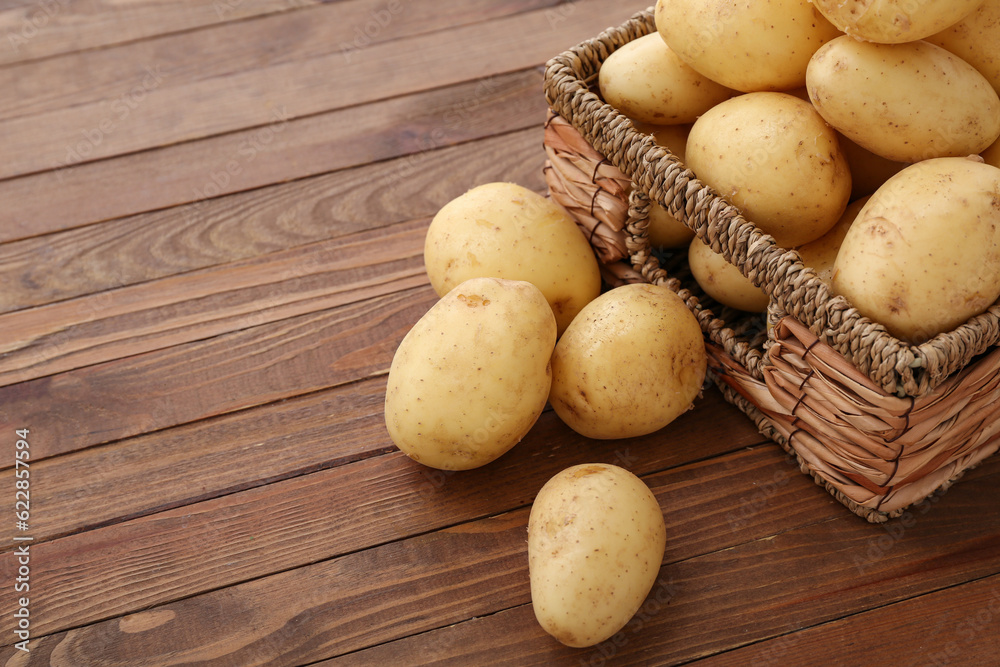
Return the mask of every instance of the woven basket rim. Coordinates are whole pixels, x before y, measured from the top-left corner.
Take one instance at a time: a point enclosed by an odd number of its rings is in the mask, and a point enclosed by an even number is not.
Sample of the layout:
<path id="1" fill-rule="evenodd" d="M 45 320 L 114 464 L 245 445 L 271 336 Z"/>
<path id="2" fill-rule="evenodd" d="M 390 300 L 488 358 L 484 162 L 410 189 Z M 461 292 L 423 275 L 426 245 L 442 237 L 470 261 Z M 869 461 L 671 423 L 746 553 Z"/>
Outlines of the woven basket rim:
<path id="1" fill-rule="evenodd" d="M 893 337 L 884 326 L 860 314 L 843 296 L 835 295 L 802 260 L 796 250 L 783 248 L 743 216 L 738 209 L 697 179 L 696 175 L 665 148 L 656 144 L 650 135 L 641 134 L 628 118 L 603 101 L 589 87 L 602 62 L 617 49 L 632 40 L 655 31 L 652 7 L 632 15 L 627 21 L 573 47 L 546 62 L 543 91 L 551 108 L 577 129 L 596 150 L 631 179 L 635 186 L 668 210 L 766 292 L 783 311 L 799 320 L 890 394 L 915 397 L 925 394 L 1000 341 L 1000 306 L 995 305 L 951 331 L 942 333 L 916 345 Z"/>

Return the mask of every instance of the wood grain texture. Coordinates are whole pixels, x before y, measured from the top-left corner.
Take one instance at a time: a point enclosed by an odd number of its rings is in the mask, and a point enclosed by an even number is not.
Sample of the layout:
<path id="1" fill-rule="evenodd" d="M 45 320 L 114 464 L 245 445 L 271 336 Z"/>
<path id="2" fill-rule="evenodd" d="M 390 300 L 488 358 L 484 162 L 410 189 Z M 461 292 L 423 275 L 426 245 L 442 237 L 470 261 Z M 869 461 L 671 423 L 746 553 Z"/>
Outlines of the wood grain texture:
<path id="1" fill-rule="evenodd" d="M 178 602 L 128 617 L 43 639 L 46 647 L 110 646 L 118 659 L 108 664 L 127 664 L 143 655 L 160 660 L 177 651 L 184 661 L 206 660 L 210 664 L 297 664 L 349 652 L 358 647 L 380 645 L 327 664 L 422 664 L 447 657 L 440 648 L 451 647 L 460 656 L 486 654 L 512 623 L 520 628 L 503 664 L 572 664 L 602 650 L 614 654 L 616 664 L 643 664 L 643 655 L 668 635 L 674 643 L 687 640 L 694 624 L 730 647 L 757 640 L 753 629 L 705 620 L 707 614 L 728 614 L 760 593 L 760 581 L 771 581 L 777 571 L 798 575 L 803 565 L 785 551 L 789 541 L 799 545 L 833 529 L 845 539 L 830 562 L 839 563 L 864 550 L 875 529 L 832 507 L 826 516 L 809 516 L 808 510 L 786 521 L 777 534 L 771 531 L 770 519 L 752 520 L 732 530 L 703 553 L 701 539 L 686 531 L 678 518 L 730 500 L 734 487 L 748 489 L 787 467 L 775 448 L 728 455 L 736 461 L 730 476 L 702 486 L 702 506 L 671 512 L 673 489 L 686 470 L 670 470 L 645 478 L 664 509 L 673 544 L 652 594 L 621 642 L 581 651 L 560 646 L 535 625 L 528 602 L 525 544 L 526 509 L 352 554 Z M 775 623 L 816 624 L 831 596 L 859 597 L 871 603 L 914 593 L 900 569 L 914 569 L 910 561 L 918 543 L 896 557 L 875 561 L 856 591 L 843 577 L 809 591 L 768 597 Z M 946 564 L 935 580 L 917 585 L 942 587 L 973 565 L 970 560 Z M 234 614 L 206 628 L 184 622 L 224 606 L 234 609 Z M 275 614 L 262 612 L 260 601 L 281 595 L 296 602 Z M 509 610 L 434 630 L 427 620 L 430 616 L 447 625 L 453 618 L 484 616 L 487 610 Z M 729 556 L 770 579 L 747 575 L 743 567 L 720 569 L 718 560 Z M 986 551 L 971 557 L 979 569 L 997 566 L 997 554 Z M 143 614 L 170 618 L 170 623 L 142 626 Z M 978 480 L 992 486 L 1000 469 L 981 472 Z M 976 551 L 975 539 L 965 534 L 963 549 Z M 792 486 L 812 484 L 799 475 L 789 480 Z M 122 630 L 133 625 L 144 628 L 141 634 Z M 389 590 L 382 581 L 406 582 Z M 815 572 L 810 578 L 822 581 L 824 572 Z M 275 643 L 284 647 L 278 655 L 271 648 Z M 448 555 L 464 554 L 458 563 Z M 498 599 L 487 598 L 491 586 Z M 744 626 L 759 620 L 748 616 Z M 985 509 L 979 495 L 977 511 Z"/>
<path id="2" fill-rule="evenodd" d="M 10 430 L 23 423 L 44 424 L 32 441 L 32 459 L 37 460 L 99 444 L 279 400 L 384 373 L 401 338 L 438 297 L 427 286 L 265 324 L 218 336 L 0 388 L 0 428 Z"/>
<path id="3" fill-rule="evenodd" d="M 948 588 L 894 603 L 818 626 L 780 636 L 754 645 L 723 653 L 692 663 L 701 667 L 792 664 L 840 667 L 876 663 L 919 666 L 936 665 L 988 665 L 995 664 L 1000 648 L 1000 575 L 991 575 L 962 586 Z"/>
<path id="4" fill-rule="evenodd" d="M 0 242 L 35 236 L 140 213 L 185 205 L 170 215 L 189 222 L 219 209 L 205 209 L 204 201 L 229 194 L 405 156 L 416 156 L 427 151 L 527 128 L 538 128 L 544 120 L 545 104 L 540 95 L 541 73 L 531 70 L 469 82 L 320 115 L 237 132 L 187 144 L 163 147 L 117 159 L 84 164 L 0 182 L 0 203 L 4 224 L 0 226 Z M 392 171 L 380 175 L 386 200 L 399 201 L 394 195 L 399 182 L 411 178 L 415 162 L 400 160 Z"/>
<path id="5" fill-rule="evenodd" d="M 786 654 L 776 655 L 764 640 L 792 636 L 803 628 L 819 628 L 837 619 L 845 604 L 859 611 L 883 609 L 888 604 L 942 594 L 961 582 L 993 576 L 1000 572 L 1000 540 L 993 533 L 995 495 L 1000 465 L 993 459 L 962 486 L 949 491 L 947 501 L 929 505 L 925 514 L 915 514 L 913 525 L 877 558 L 870 558 L 873 547 L 886 532 L 884 528 L 868 525 L 852 516 L 839 515 L 663 566 L 656 586 L 631 624 L 618 637 L 588 649 L 568 649 L 545 634 L 535 620 L 529 604 L 374 647 L 321 663 L 324 667 L 366 665 L 467 664 L 477 656 L 494 656 L 489 664 L 520 665 L 568 665 L 590 664 L 645 665 L 653 655 L 657 664 L 686 664 L 700 657 L 744 647 L 733 664 L 838 664 L 827 662 L 795 662 Z M 929 621 L 925 616 L 894 616 L 883 631 Z M 872 656 L 867 644 L 857 644 L 854 656 Z M 879 664 L 866 659 L 842 664 Z M 827 641 L 824 649 L 832 653 L 837 644 Z M 938 543 L 942 533 L 948 536 L 949 546 Z M 980 642 L 968 655 L 981 654 Z"/>
<path id="6" fill-rule="evenodd" d="M 132 2 L 109 11 L 108 3 L 52 0 L 49 30 L 42 30 L 25 46 L 39 47 L 48 40 L 67 50 L 78 50 L 85 40 L 103 40 L 105 48 L 0 69 L 0 86 L 14 93 L 0 100 L 0 119 L 26 116 L 41 111 L 105 102 L 109 106 L 126 94 L 118 109 L 130 108 L 129 82 L 144 80 L 148 67 L 155 68 L 167 87 L 214 79 L 221 85 L 233 74 L 304 62 L 323 56 L 339 56 L 331 73 L 357 63 L 368 46 L 545 8 L 559 0 L 376 0 L 342 0 L 325 4 L 312 0 L 202 0 L 181 6 L 168 2 Z M 0 13 L 0 33 L 19 32 L 15 24 L 34 8 L 30 6 Z M 204 29 L 170 34 L 180 22 Z M 59 31 L 59 18 L 74 26 Z"/>
<path id="7" fill-rule="evenodd" d="M 79 368 L 200 340 L 355 303 L 428 283 L 422 256 L 427 219 L 382 228 L 367 236 L 352 235 L 326 242 L 315 243 L 214 268 L 187 273 L 0 317 L 0 325 L 8 336 L 0 348 L 0 387 Z"/>
<path id="8" fill-rule="evenodd" d="M 82 50 L 109 46 L 228 21 L 233 21 L 310 6 L 321 0 L 201 0 L 182 4 L 160 0 L 146 0 L 121 3 L 98 0 L 51 0 L 39 2 L 22 2 L 18 6 L 0 8 L 0 33 L 5 38 L 0 53 L 0 65 L 50 57 Z M 9 98 L 3 101 L 10 104 Z"/>
<path id="9" fill-rule="evenodd" d="M 498 603 L 508 605 L 523 602 L 526 592 L 525 582 L 509 574 L 523 569 L 524 512 L 516 512 L 390 544 L 192 598 L 81 629 L 44 637 L 34 650 L 40 660 L 71 656 L 79 664 L 167 666 L 183 664 L 298 665 L 377 639 L 380 633 L 372 626 L 372 614 L 399 616 L 398 630 L 425 626 L 430 613 L 458 620 L 477 613 L 486 613 Z M 212 623 L 186 624 L 190 609 L 216 620 Z M 266 612 L 275 596 L 290 599 L 277 615 Z M 463 563 L 456 563 L 452 556 L 458 551 L 469 555 Z M 0 651 L 0 660 L 12 654 Z"/>
<path id="10" fill-rule="evenodd" d="M 120 441 L 112 444 L 36 462 L 32 469 L 44 482 L 32 492 L 37 505 L 46 509 L 34 522 L 33 538 L 41 541 L 131 519 L 365 459 L 395 449 L 384 433 L 384 404 L 385 375 L 256 408 Z M 0 473 L 0 484 L 12 484 L 13 473 L 9 470 Z"/>
<path id="11" fill-rule="evenodd" d="M 699 442 L 693 437 L 708 425 L 693 411 L 669 431 L 627 442 L 582 441 L 568 430 L 552 412 L 546 412 L 521 444 L 493 465 L 460 474 L 447 474 L 417 465 L 398 452 L 366 459 L 61 538 L 34 545 L 37 566 L 32 579 L 42 588 L 58 592 L 38 603 L 35 622 L 39 628 L 61 628 L 135 610 L 424 532 L 527 505 L 547 478 L 566 466 L 595 460 L 617 462 L 640 474 L 685 464 L 703 457 L 758 443 L 760 435 L 713 391 L 706 398 L 719 412 L 733 421 L 730 436 Z M 215 467 L 226 468 L 241 461 L 239 446 L 221 461 L 210 451 L 202 458 L 196 439 L 173 456 L 194 459 L 187 466 L 204 466 L 204 473 L 183 483 L 194 496 Z M 392 447 L 381 418 L 353 420 L 342 437 L 361 449 Z M 157 488 L 177 472 L 149 470 L 151 488 L 136 501 L 124 500 L 120 513 L 155 501 Z M 45 506 L 66 525 L 77 503 L 64 483 L 64 493 Z M 136 460 L 119 473 L 106 473 L 105 489 L 124 488 L 112 478 L 144 470 L 141 453 Z M 242 472 L 223 473 L 222 484 L 234 485 L 234 475 L 252 479 L 255 469 L 247 468 Z M 0 555 L 0 574 L 14 571 L 14 553 Z M 133 583 L 112 594 L 106 589 L 108 576 Z M 113 511 L 117 501 L 109 497 L 104 503 L 104 516 Z M 291 530 L 297 536 L 292 544 L 285 539 Z M 40 522 L 38 536 L 50 534 Z M 486 484 L 495 492 L 481 494 Z"/>
<path id="12" fill-rule="evenodd" d="M 711 386 L 689 411 L 659 433 L 628 440 L 597 441 L 579 437 L 547 409 L 524 440 L 504 457 L 478 470 L 453 474 L 422 467 L 394 448 L 383 421 L 386 373 L 399 341 L 436 300 L 419 257 L 427 221 L 448 201 L 481 182 L 512 181 L 542 192 L 543 63 L 559 52 L 642 9 L 607 0 L 221 0 L 169 3 L 152 0 L 16 0 L 0 6 L 0 361 L 0 489 L 15 489 L 14 429 L 30 428 L 30 528 L 22 530 L 9 515 L 0 539 L 0 663 L 6 667 L 138 665 L 708 665 L 987 665 L 996 663 L 1000 617 L 1000 458 L 992 458 L 954 485 L 885 527 L 869 525 L 833 500 Z M 614 462 L 642 476 L 663 509 L 669 535 L 658 582 L 635 621 L 610 642 L 585 650 L 564 648 L 541 630 L 530 607 L 525 530 L 531 502 L 544 482 L 568 465 L 595 461 Z M 14 594 L 22 563 L 12 536 L 31 536 L 29 605 Z M 8 31 L 50 9 L 32 40 L 11 49 Z M 30 606 L 30 654 L 16 647 L 17 608 Z"/>
<path id="13" fill-rule="evenodd" d="M 560 22 L 553 21 L 549 10 L 539 10 L 451 29 L 448 41 L 433 33 L 371 45 L 358 52 L 357 62 L 344 67 L 344 55 L 338 53 L 230 73 L 225 77 L 226 95 L 218 95 L 218 80 L 171 81 L 161 66 L 161 59 L 135 60 L 126 51 L 121 57 L 137 63 L 142 69 L 119 84 L 111 98 L 0 120 L 0 142 L 7 146 L 9 159 L 0 162 L 0 179 L 58 168 L 69 162 L 89 161 L 251 128 L 265 129 L 285 121 L 475 79 L 487 78 L 543 64 L 552 55 L 550 42 L 572 45 L 606 28 L 609 16 L 607 5 L 595 0 L 579 0 Z M 503 50 L 481 48 L 490 39 L 506 44 Z M 39 149 L 43 146 L 64 146 L 56 153 Z"/>
<path id="14" fill-rule="evenodd" d="M 221 264 L 257 257 L 434 214 L 447 202 L 476 185 L 507 179 L 544 193 L 539 146 L 542 140 L 542 129 L 536 126 L 472 143 L 459 144 L 291 182 L 206 200 L 196 207 L 170 208 L 0 245 L 0 313 L 12 311 L 101 292 Z"/>

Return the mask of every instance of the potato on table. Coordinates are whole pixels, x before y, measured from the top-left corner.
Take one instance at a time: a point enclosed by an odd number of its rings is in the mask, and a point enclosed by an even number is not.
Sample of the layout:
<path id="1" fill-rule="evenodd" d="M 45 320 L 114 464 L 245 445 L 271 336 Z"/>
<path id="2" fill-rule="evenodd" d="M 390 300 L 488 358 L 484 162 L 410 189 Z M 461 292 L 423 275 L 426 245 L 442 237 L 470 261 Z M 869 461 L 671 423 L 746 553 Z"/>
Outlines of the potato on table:
<path id="1" fill-rule="evenodd" d="M 532 506 L 528 526 L 528 555 L 532 605 L 536 618 L 545 631 L 564 644 L 575 647 L 593 646 L 607 639 L 625 627 L 639 609 L 656 580 L 664 554 L 666 533 L 662 511 L 655 497 L 645 483 L 623 468 L 606 464 L 584 464 L 568 468 L 551 478 L 540 490 Z"/>
<path id="2" fill-rule="evenodd" d="M 566 330 L 557 344 L 552 357 L 553 376 L 550 401 L 558 416 L 575 431 L 588 437 L 604 439 L 638 436 L 659 430 L 689 409 L 701 390 L 708 365 L 702 332 L 696 319 L 681 299 L 667 287 L 649 284 L 632 284 L 612 289 L 588 304 Z"/>
<path id="3" fill-rule="evenodd" d="M 531 282 L 542 292 L 552 309 L 560 334 L 583 306 L 599 294 L 601 286 L 600 270 L 593 250 L 569 213 L 556 203 L 520 185 L 509 183 L 489 183 L 472 189 L 445 205 L 432 220 L 425 239 L 424 260 L 431 284 L 441 297 L 465 280 L 475 277 L 494 277 Z"/>
<path id="4" fill-rule="evenodd" d="M 528 282 L 478 277 L 462 283 L 446 295 L 415 324 L 397 348 L 389 372 L 385 403 L 385 422 L 392 441 L 411 458 L 427 466 L 448 470 L 465 470 L 488 464 L 509 450 L 522 439 L 543 411 L 551 384 L 550 358 L 557 337 L 554 316 L 540 291 Z"/>

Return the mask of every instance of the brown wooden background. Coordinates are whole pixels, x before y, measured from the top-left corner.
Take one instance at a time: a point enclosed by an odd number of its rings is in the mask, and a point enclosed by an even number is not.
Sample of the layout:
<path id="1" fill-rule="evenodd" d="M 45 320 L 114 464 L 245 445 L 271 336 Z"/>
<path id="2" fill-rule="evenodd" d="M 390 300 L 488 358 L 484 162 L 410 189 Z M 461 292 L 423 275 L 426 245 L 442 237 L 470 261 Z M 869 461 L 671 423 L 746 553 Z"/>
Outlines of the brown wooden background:
<path id="1" fill-rule="evenodd" d="M 196 2 L 42 0 L 0 3 L 0 497 L 9 509 L 0 531 L 0 661 L 6 665 L 527 665 L 1000 665 L 1000 462 L 994 458 L 890 527 L 870 526 L 837 504 L 710 388 L 692 411 L 659 434 L 628 441 L 596 442 L 574 435 L 549 410 L 516 450 L 484 469 L 451 475 L 422 468 L 397 452 L 385 432 L 382 411 L 387 368 L 401 337 L 435 300 L 424 274 L 420 252 L 427 223 L 441 205 L 476 184 L 506 179 L 543 191 L 541 63 L 644 7 L 603 0 L 338 0 L 221 0 Z M 591 649 L 565 649 L 542 632 L 531 615 L 524 530 L 531 500 L 544 481 L 567 465 L 590 461 L 615 462 L 644 477 L 663 505 L 669 541 L 659 581 L 636 620 L 615 640 Z M 30 654 L 16 649 L 15 535 L 30 536 Z M 30 530 L 14 529 L 16 429 L 30 429 Z"/>

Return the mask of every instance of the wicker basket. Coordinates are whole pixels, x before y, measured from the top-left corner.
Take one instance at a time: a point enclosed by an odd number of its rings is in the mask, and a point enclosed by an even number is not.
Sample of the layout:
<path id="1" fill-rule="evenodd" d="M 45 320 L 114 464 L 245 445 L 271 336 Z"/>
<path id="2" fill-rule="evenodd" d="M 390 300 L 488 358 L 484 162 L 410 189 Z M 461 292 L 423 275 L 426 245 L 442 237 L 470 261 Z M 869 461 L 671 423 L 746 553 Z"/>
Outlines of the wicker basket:
<path id="1" fill-rule="evenodd" d="M 860 315 L 843 297 L 833 296 L 795 251 L 782 248 L 704 184 L 675 157 L 602 100 L 594 90 L 598 70 L 610 52 L 655 29 L 651 8 L 548 61 L 545 74 L 545 96 L 552 110 L 545 128 L 546 178 L 551 195 L 573 214 L 600 258 L 606 280 L 612 284 L 643 281 L 667 285 L 684 299 L 703 327 L 709 352 L 711 375 L 728 400 L 750 415 L 761 431 L 797 458 L 801 468 L 855 513 L 874 523 L 903 514 L 906 508 L 943 489 L 998 448 L 1000 425 L 1000 307 L 996 305 L 956 329 L 914 346 L 892 336 L 882 326 Z M 766 317 L 719 307 L 698 288 L 686 266 L 686 252 L 672 253 L 651 249 L 647 234 L 649 201 L 658 202 L 768 294 L 771 300 Z"/>

